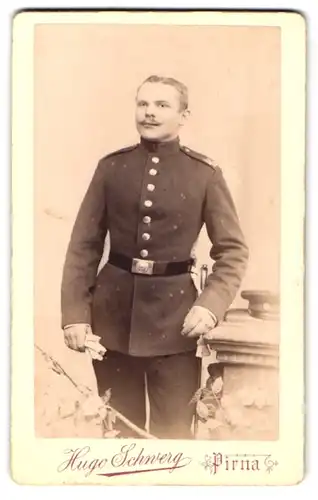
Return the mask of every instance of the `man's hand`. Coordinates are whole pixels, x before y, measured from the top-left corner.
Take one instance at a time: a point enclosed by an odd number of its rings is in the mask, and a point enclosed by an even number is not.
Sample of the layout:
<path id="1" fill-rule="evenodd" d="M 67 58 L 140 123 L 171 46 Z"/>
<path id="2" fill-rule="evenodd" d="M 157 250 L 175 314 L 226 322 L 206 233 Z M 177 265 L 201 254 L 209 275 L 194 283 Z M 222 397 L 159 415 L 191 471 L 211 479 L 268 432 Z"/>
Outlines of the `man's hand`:
<path id="1" fill-rule="evenodd" d="M 85 350 L 85 344 L 86 336 L 92 333 L 90 325 L 86 324 L 75 324 L 71 325 L 64 326 L 64 339 L 67 346 L 72 349 L 77 351 L 84 352 Z"/>
<path id="2" fill-rule="evenodd" d="M 210 331 L 217 325 L 217 320 L 215 316 L 207 309 L 203 307 L 199 306 L 193 306 L 185 318 L 182 331 L 182 335 L 193 338 L 194 337 L 199 337 L 202 335 L 208 339 Z"/>

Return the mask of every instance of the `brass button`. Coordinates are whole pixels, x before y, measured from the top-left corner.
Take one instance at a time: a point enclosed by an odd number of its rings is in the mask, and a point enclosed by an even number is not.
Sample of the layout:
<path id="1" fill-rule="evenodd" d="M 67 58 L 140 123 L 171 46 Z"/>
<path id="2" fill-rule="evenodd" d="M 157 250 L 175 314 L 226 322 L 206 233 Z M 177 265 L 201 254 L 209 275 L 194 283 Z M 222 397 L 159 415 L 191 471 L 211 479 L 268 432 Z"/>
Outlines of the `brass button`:
<path id="1" fill-rule="evenodd" d="M 148 251 L 146 249 L 142 249 L 140 252 L 141 257 L 145 258 L 146 257 L 148 256 Z"/>
<path id="2" fill-rule="evenodd" d="M 149 173 L 151 176 L 155 176 L 157 174 L 157 170 L 152 168 L 153 169 L 150 169 Z"/>
<path id="3" fill-rule="evenodd" d="M 158 162 L 159 164 L 159 160 L 160 161 L 158 157 L 152 157 L 152 162 L 157 164 Z"/>
<path id="4" fill-rule="evenodd" d="M 147 224 L 149 224 L 151 221 L 151 217 L 149 216 L 144 216 L 143 218 L 143 222 Z"/>
<path id="5" fill-rule="evenodd" d="M 144 205 L 149 208 L 150 207 L 151 207 L 153 203 L 152 202 L 151 200 L 145 200 Z"/>
<path id="6" fill-rule="evenodd" d="M 148 241 L 150 238 L 151 237 L 149 233 L 143 233 L 142 235 L 142 239 L 146 241 Z"/>
<path id="7" fill-rule="evenodd" d="M 156 186 L 152 184 L 148 184 L 147 186 L 147 190 L 151 192 L 154 191 L 155 187 Z"/>

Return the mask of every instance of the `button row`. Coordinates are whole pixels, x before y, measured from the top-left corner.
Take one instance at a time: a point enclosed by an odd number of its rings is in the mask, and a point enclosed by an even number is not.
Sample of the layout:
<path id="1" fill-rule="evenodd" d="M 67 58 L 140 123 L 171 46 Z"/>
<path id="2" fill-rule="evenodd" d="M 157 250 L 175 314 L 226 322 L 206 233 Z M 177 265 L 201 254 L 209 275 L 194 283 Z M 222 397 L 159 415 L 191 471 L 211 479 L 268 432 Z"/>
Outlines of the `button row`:
<path id="1" fill-rule="evenodd" d="M 143 248 L 140 252 L 140 256 L 144 258 L 146 258 L 149 254 L 148 250 Z M 149 241 L 151 237 L 151 235 L 150 234 L 145 232 L 141 236 L 144 241 Z M 150 224 L 152 220 L 150 216 L 147 215 L 143 217 L 143 222 L 146 224 Z M 153 204 L 154 203 L 150 200 L 145 200 L 144 202 L 144 206 L 148 208 L 150 208 Z M 149 175 L 152 176 L 156 176 L 158 172 L 155 168 L 151 168 L 149 171 Z M 147 190 L 152 193 L 155 189 L 155 185 L 150 183 L 147 186 Z M 160 161 L 158 157 L 152 157 L 151 161 L 156 164 Z"/>

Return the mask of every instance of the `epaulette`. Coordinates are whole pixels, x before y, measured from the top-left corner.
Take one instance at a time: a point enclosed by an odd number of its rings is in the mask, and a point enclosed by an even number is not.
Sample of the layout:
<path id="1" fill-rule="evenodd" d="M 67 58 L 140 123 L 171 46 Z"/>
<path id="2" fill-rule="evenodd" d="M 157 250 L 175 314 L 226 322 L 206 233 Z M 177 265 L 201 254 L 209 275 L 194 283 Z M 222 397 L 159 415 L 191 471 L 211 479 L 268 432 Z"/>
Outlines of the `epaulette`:
<path id="1" fill-rule="evenodd" d="M 139 144 L 133 144 L 135 145 L 128 146 L 115 151 L 108 154 L 103 158 L 109 158 L 119 154 L 131 151 L 135 149 L 138 145 Z"/>
<path id="2" fill-rule="evenodd" d="M 180 146 L 180 149 L 186 154 L 190 157 L 197 160 L 202 162 L 208 165 L 215 170 L 218 166 L 218 164 L 212 159 L 193 150 L 189 148 L 184 146 Z"/>

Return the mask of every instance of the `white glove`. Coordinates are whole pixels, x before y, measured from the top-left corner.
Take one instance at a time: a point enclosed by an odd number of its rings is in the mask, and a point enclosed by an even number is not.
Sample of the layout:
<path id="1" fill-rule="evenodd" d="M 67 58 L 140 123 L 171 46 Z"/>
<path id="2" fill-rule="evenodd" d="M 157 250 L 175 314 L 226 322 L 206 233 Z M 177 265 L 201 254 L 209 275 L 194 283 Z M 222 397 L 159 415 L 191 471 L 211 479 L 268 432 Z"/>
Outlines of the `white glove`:
<path id="1" fill-rule="evenodd" d="M 214 314 L 207 309 L 201 306 L 193 306 L 190 310 L 185 319 L 183 324 L 182 335 L 192 338 L 202 336 L 209 339 L 211 330 L 215 327 L 217 323 L 217 319 Z"/>
<path id="2" fill-rule="evenodd" d="M 103 357 L 106 352 L 106 351 L 105 347 L 100 344 L 101 337 L 97 336 L 93 334 L 88 334 L 86 337 L 85 343 L 85 347 L 91 355 L 92 359 L 99 360 L 103 360 Z"/>
<path id="3" fill-rule="evenodd" d="M 92 335 L 92 331 L 90 325 L 86 324 L 71 324 L 73 325 L 68 325 L 64 327 L 64 339 L 67 346 L 71 349 L 78 351 L 85 352 L 85 341 L 87 335 Z"/>
<path id="4" fill-rule="evenodd" d="M 100 343 L 101 337 L 97 336 L 93 334 L 90 325 L 86 324 L 72 324 L 64 327 L 64 336 L 66 345 L 72 349 L 83 352 L 87 350 L 93 359 L 102 360 L 106 350 Z"/>

